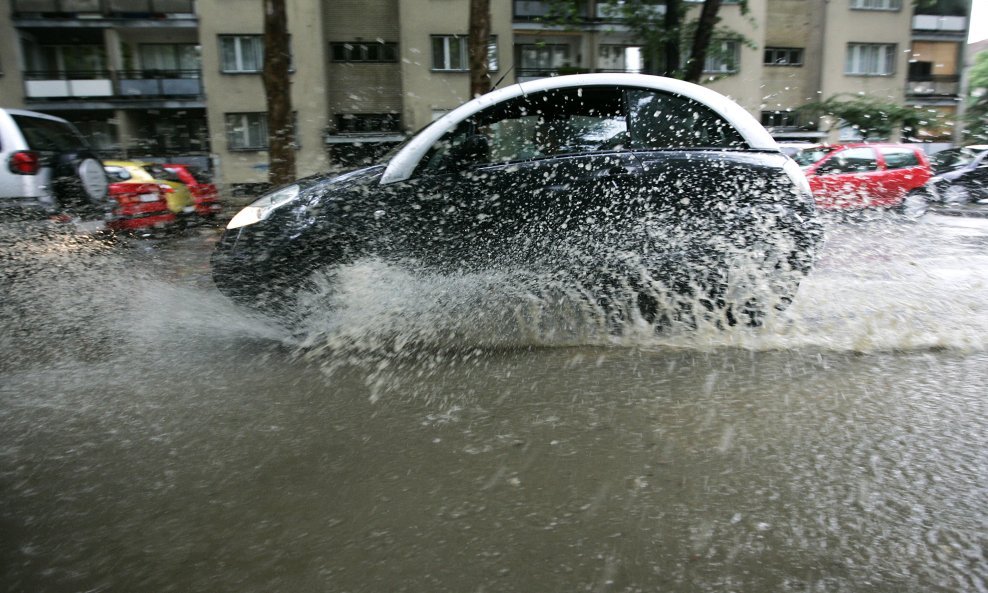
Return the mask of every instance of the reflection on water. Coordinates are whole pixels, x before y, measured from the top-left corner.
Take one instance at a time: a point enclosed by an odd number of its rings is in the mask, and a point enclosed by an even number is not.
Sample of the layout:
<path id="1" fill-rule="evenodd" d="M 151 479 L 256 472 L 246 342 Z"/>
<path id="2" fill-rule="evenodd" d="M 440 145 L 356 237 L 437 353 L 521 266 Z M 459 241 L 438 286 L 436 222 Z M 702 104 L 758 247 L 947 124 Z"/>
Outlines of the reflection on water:
<path id="1" fill-rule="evenodd" d="M 5 269 L 0 361 L 0 590 L 19 591 L 967 591 L 987 588 L 985 468 L 988 464 L 986 332 L 988 321 L 988 226 L 972 221 L 931 218 L 915 226 L 891 221 L 830 225 L 825 254 L 791 309 L 761 327 L 674 333 L 594 332 L 594 319 L 572 318 L 565 302 L 548 306 L 489 277 L 429 278 L 370 262 L 343 272 L 334 310 L 314 310 L 304 333 L 289 334 L 266 320 L 247 317 L 211 290 L 206 262 L 209 232 L 162 242 L 35 252 Z"/>

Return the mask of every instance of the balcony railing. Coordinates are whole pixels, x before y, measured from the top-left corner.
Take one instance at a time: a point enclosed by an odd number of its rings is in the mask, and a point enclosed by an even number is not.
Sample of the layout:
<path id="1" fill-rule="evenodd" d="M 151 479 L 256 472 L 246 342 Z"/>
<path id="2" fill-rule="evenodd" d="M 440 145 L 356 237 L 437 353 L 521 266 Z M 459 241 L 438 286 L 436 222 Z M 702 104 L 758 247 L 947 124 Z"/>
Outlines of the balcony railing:
<path id="1" fill-rule="evenodd" d="M 945 33 L 963 33 L 967 31 L 967 18 L 962 16 L 917 15 L 914 15 L 912 25 L 913 29 L 917 31 L 933 31 Z"/>
<path id="2" fill-rule="evenodd" d="M 31 71 L 25 72 L 25 94 L 28 99 L 54 99 L 103 97 L 108 98 L 123 98 L 198 97 L 202 95 L 201 74 L 199 70 L 145 70 L 143 71 L 75 71 L 69 72 Z"/>
<path id="3" fill-rule="evenodd" d="M 959 75 L 929 75 L 923 76 L 911 75 L 907 83 L 907 87 L 906 91 L 908 96 L 927 96 L 950 97 L 958 95 L 960 79 Z"/>
<path id="4" fill-rule="evenodd" d="M 159 18 L 166 15 L 177 14 L 195 14 L 195 0 L 12 0 L 14 17 L 28 15 L 96 15 L 112 17 L 150 17 Z"/>

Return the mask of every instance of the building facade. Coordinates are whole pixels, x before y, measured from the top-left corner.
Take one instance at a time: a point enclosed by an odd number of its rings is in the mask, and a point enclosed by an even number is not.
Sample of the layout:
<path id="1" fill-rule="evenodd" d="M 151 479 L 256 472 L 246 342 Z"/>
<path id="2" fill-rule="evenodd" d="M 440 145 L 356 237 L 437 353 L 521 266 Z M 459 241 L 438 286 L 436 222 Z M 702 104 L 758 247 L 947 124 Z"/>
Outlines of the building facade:
<path id="1" fill-rule="evenodd" d="M 263 14 L 260 0 L 10 0 L 9 9 L 0 10 L 0 105 L 50 112 L 75 122 L 106 157 L 193 161 L 211 168 L 221 187 L 256 189 L 267 182 L 266 102 L 261 75 L 263 60 Z M 971 0 L 941 0 L 916 12 L 912 0 L 749 0 L 746 4 L 725 0 L 701 83 L 729 96 L 759 118 L 779 140 L 840 140 L 854 137 L 854 131 L 801 115 L 799 107 L 832 97 L 867 95 L 882 101 L 922 106 L 950 120 L 957 106 Z M 297 168 L 300 176 L 362 161 L 375 156 L 469 98 L 467 43 L 469 3 L 465 0 L 287 0 L 292 55 L 291 94 L 296 123 Z M 559 18 L 555 3 L 541 0 L 491 0 L 491 40 L 489 52 L 492 85 L 576 72 L 648 72 L 649 52 L 615 0 L 576 0 L 565 18 Z M 949 124 L 926 131 L 931 141 L 950 135 Z M 662 16 L 665 2 L 654 0 L 640 8 Z M 690 19 L 696 17 L 703 2 L 686 0 Z"/>

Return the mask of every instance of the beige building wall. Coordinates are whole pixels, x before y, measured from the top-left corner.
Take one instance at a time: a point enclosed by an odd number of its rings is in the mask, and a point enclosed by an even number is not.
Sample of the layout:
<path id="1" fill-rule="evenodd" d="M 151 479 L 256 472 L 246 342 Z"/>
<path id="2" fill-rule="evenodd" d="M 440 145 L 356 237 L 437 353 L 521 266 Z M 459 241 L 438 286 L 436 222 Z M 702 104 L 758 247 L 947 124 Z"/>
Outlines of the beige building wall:
<path id="1" fill-rule="evenodd" d="M 768 0 L 764 29 L 765 33 L 763 48 L 801 48 L 803 52 L 803 62 L 801 66 L 764 66 L 762 70 L 763 102 L 763 111 L 782 111 L 796 108 L 807 103 L 819 100 L 820 80 L 822 65 L 821 50 L 826 29 L 824 21 L 824 3 L 810 0 Z"/>
<path id="2" fill-rule="evenodd" d="M 0 3 L 0 106 L 11 108 L 23 108 L 24 87 L 21 73 L 22 67 L 18 35 L 12 24 L 9 6 L 4 3 Z"/>
<path id="3" fill-rule="evenodd" d="M 267 182 L 268 151 L 230 151 L 226 133 L 226 113 L 266 112 L 266 101 L 261 73 L 225 74 L 221 72 L 219 36 L 229 34 L 259 35 L 263 33 L 262 2 L 243 3 L 232 0 L 213 0 L 208 2 L 198 2 L 199 37 L 202 48 L 202 73 L 206 96 L 208 122 L 213 155 L 220 175 L 216 181 L 222 185 Z M 329 168 L 323 139 L 327 122 L 326 107 L 326 49 L 323 41 L 322 10 L 319 5 L 305 0 L 288 0 L 288 28 L 291 34 L 291 46 L 294 71 L 291 76 L 293 109 L 298 117 L 296 164 L 298 176 L 306 176 Z"/>
<path id="4" fill-rule="evenodd" d="M 822 101 L 840 94 L 864 94 L 879 100 L 902 104 L 904 100 L 911 40 L 912 3 L 907 0 L 903 0 L 901 10 L 893 11 L 860 10 L 850 8 L 850 0 L 836 0 L 826 3 L 825 20 L 826 27 L 820 92 Z M 848 49 L 851 43 L 884 44 L 894 44 L 896 53 L 895 73 L 885 76 L 850 75 L 844 72 Z M 839 139 L 837 131 L 831 131 L 830 140 L 835 141 Z"/>
<path id="5" fill-rule="evenodd" d="M 702 84 L 731 98 L 757 117 L 761 109 L 764 91 L 756 81 L 761 81 L 766 18 L 767 0 L 748 0 L 748 14 L 743 14 L 739 4 L 723 4 L 718 14 L 720 20 L 719 27 L 729 29 L 743 36 L 749 43 L 740 44 L 740 59 L 737 73 L 726 76 L 705 77 L 701 80 Z M 691 16 L 695 17 L 699 16 L 700 6 L 691 9 Z"/>
<path id="6" fill-rule="evenodd" d="M 408 132 L 414 132 L 428 124 L 439 114 L 451 110 L 469 99 L 470 76 L 468 72 L 434 71 L 432 60 L 432 35 L 459 35 L 466 38 L 469 30 L 469 2 L 461 0 L 419 0 L 412 2 L 406 0 L 400 3 L 401 40 L 399 45 L 405 101 L 403 115 L 404 128 Z M 495 0 L 491 2 L 491 34 L 497 37 L 497 51 L 498 71 L 491 73 L 492 84 L 507 73 L 500 86 L 514 83 L 513 60 L 512 12 L 510 2 Z"/>
<path id="7" fill-rule="evenodd" d="M 324 38 L 315 42 L 323 48 L 323 60 L 327 65 L 327 86 L 325 98 L 328 104 L 330 122 L 338 114 L 372 114 L 391 113 L 400 114 L 402 109 L 402 86 L 400 62 L 387 63 L 334 62 L 329 59 L 330 44 L 356 42 L 379 43 L 400 43 L 398 0 L 333 0 L 325 4 Z"/>

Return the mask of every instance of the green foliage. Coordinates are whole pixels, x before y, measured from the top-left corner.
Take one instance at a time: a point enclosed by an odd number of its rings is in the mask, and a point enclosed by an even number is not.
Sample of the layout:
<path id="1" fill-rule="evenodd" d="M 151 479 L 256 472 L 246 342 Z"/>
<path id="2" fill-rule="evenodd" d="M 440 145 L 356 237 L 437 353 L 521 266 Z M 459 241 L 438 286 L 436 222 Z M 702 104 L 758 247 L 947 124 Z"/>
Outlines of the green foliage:
<path id="1" fill-rule="evenodd" d="M 975 57 L 974 62 L 969 72 L 969 81 L 968 86 L 971 91 L 975 91 L 981 89 L 988 92 L 988 50 L 979 52 Z"/>
<path id="2" fill-rule="evenodd" d="M 632 42 L 641 46 L 646 72 L 682 78 L 685 72 L 684 66 L 689 58 L 690 47 L 699 25 L 698 19 L 687 18 L 689 9 L 698 5 L 687 1 L 672 2 L 656 0 L 599 0 L 607 18 L 628 28 Z M 567 30 L 578 30 L 585 24 L 587 15 L 587 0 L 548 0 L 548 12 L 541 22 Z M 726 40 L 736 40 L 749 47 L 757 47 L 754 43 L 736 31 L 726 27 L 714 26 L 712 38 L 717 41 Z M 712 43 L 707 49 L 708 55 L 717 56 L 721 49 L 719 43 Z M 738 0 L 735 4 L 740 6 L 742 14 L 749 15 L 748 0 Z M 674 12 L 671 16 L 663 14 L 656 9 L 661 6 L 671 7 Z"/>
<path id="3" fill-rule="evenodd" d="M 988 51 L 982 51 L 975 56 L 974 63 L 968 73 L 968 93 L 963 121 L 964 127 L 963 140 L 965 144 L 981 144 L 988 143 Z"/>
<path id="4" fill-rule="evenodd" d="M 842 127 L 849 126 L 857 130 L 865 140 L 879 140 L 888 139 L 896 128 L 901 128 L 906 137 L 915 136 L 922 127 L 931 127 L 936 115 L 913 107 L 899 105 L 893 102 L 879 100 L 866 95 L 856 95 L 840 94 L 819 102 L 810 103 L 800 108 L 801 112 L 811 117 L 829 116 L 836 121 L 835 125 Z"/>

